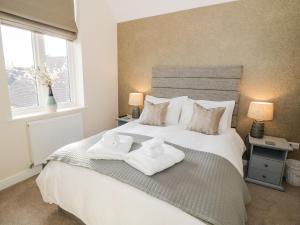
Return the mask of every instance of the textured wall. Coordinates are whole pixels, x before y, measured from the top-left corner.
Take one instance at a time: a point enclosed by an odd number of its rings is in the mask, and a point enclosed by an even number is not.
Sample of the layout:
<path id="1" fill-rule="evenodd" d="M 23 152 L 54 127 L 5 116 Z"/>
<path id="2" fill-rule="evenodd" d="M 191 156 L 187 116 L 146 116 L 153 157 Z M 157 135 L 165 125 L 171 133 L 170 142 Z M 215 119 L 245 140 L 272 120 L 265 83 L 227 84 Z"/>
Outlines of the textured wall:
<path id="1" fill-rule="evenodd" d="M 243 137 L 248 131 L 252 121 L 246 116 L 250 100 L 263 100 L 275 102 L 275 117 L 273 121 L 266 123 L 266 134 L 285 137 L 292 141 L 300 142 L 300 9 L 300 0 L 243 0 L 236 2 L 185 11 L 122 23 L 118 24 L 119 94 L 119 115 L 129 113 L 128 103 L 128 93 L 134 91 L 148 92 L 150 88 L 151 78 L 151 68 L 156 65 L 222 65 L 239 64 L 244 66 L 244 72 L 242 77 L 238 130 Z M 291 156 L 300 158 L 300 151 L 291 154 Z"/>

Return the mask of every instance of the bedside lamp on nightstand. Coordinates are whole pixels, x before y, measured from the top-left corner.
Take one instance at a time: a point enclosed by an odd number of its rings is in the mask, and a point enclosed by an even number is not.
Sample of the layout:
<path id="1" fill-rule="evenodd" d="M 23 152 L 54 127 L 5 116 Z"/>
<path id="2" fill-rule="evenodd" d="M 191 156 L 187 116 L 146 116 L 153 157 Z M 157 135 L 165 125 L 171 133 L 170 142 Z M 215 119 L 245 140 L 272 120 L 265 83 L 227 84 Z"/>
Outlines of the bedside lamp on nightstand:
<path id="1" fill-rule="evenodd" d="M 254 121 L 251 128 L 250 135 L 251 137 L 258 138 L 263 138 L 264 132 L 264 121 L 268 121 L 273 119 L 273 103 L 265 102 L 251 102 L 249 108 L 248 113 L 248 117 L 249 117 L 255 120 Z"/>
<path id="2" fill-rule="evenodd" d="M 133 106 L 132 113 L 132 118 L 139 118 L 140 114 L 140 110 L 139 106 L 142 106 L 143 104 L 143 93 L 130 93 L 129 98 L 129 105 Z"/>

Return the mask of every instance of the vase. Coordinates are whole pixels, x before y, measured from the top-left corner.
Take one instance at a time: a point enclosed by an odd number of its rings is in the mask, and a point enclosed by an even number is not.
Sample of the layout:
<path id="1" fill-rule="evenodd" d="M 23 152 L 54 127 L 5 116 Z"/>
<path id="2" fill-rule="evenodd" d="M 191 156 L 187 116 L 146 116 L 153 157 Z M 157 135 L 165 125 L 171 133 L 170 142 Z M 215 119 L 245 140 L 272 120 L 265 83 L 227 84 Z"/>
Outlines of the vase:
<path id="1" fill-rule="evenodd" d="M 47 111 L 50 113 L 57 112 L 57 104 L 54 96 L 53 95 L 52 87 L 50 86 L 48 87 L 49 91 L 47 102 Z"/>

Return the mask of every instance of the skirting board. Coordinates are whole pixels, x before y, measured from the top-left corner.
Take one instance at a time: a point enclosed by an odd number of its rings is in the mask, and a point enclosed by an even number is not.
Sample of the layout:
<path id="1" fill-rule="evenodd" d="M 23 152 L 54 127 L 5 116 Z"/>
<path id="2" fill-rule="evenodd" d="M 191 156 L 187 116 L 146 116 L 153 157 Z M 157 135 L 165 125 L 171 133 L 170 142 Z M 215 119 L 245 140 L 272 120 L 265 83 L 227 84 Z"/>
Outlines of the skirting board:
<path id="1" fill-rule="evenodd" d="M 9 177 L 2 180 L 0 180 L 0 191 L 7 188 L 12 186 L 31 177 L 36 175 L 40 173 L 42 169 L 42 166 L 38 166 L 31 169 L 28 169 L 20 172 L 14 175 Z"/>

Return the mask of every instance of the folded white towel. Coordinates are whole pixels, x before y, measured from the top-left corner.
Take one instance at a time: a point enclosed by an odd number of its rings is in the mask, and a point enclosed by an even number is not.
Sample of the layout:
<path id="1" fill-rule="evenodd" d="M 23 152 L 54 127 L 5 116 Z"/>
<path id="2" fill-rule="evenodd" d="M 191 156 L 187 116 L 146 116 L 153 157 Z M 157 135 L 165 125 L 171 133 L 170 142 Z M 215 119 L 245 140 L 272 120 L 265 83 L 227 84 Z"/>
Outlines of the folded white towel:
<path id="1" fill-rule="evenodd" d="M 151 176 L 158 172 L 162 171 L 166 169 L 183 160 L 185 156 L 183 152 L 167 144 L 162 144 L 163 151 L 162 154 L 158 155 L 157 157 L 153 157 L 149 156 L 149 148 L 145 144 L 145 146 L 143 146 L 139 149 L 131 152 L 127 154 L 125 158 L 125 162 L 127 163 L 138 170 L 142 172 L 146 175 Z"/>
<path id="2" fill-rule="evenodd" d="M 88 152 L 89 158 L 93 159 L 97 159 L 118 160 L 123 160 L 125 156 L 130 150 L 133 143 L 133 138 L 130 136 L 121 135 L 117 135 L 117 143 L 111 142 L 111 139 L 106 140 L 103 134 L 103 138 L 98 142 L 86 151 Z"/>

